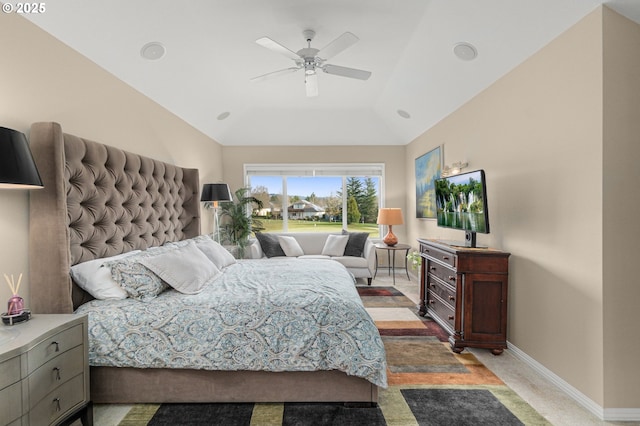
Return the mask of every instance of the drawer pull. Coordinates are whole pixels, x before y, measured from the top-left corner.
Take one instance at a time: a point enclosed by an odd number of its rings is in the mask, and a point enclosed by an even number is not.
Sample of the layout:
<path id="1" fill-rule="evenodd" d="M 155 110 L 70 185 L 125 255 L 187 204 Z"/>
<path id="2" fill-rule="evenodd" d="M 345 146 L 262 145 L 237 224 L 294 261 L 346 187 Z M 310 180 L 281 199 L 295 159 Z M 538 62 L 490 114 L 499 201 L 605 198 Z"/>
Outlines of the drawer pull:
<path id="1" fill-rule="evenodd" d="M 436 269 L 436 267 L 435 266 L 431 266 L 430 269 L 431 271 L 435 271 Z"/>
<path id="2" fill-rule="evenodd" d="M 432 299 L 430 299 L 429 302 L 430 304 L 434 304 L 436 302 Z"/>
<path id="3" fill-rule="evenodd" d="M 59 381 L 61 380 L 60 369 L 58 367 L 54 367 L 52 371 L 55 372 L 55 380 Z"/>
<path id="4" fill-rule="evenodd" d="M 429 285 L 430 288 L 435 288 L 436 287 L 435 284 L 431 283 Z"/>
<path id="5" fill-rule="evenodd" d="M 450 301 L 454 301 L 455 299 L 455 297 L 453 296 L 448 296 L 448 298 Z"/>
<path id="6" fill-rule="evenodd" d="M 55 345 L 55 352 L 59 352 L 59 343 L 55 341 L 54 341 L 49 345 Z"/>
<path id="7" fill-rule="evenodd" d="M 55 408 L 56 412 L 62 411 L 61 410 L 60 399 L 58 398 L 56 398 L 51 402 L 57 406 Z"/>
<path id="8" fill-rule="evenodd" d="M 454 316 L 450 315 L 448 316 L 448 320 L 454 320 Z"/>
<path id="9" fill-rule="evenodd" d="M 449 260 L 449 257 L 447 256 L 442 256 L 442 259 L 445 260 Z"/>
<path id="10" fill-rule="evenodd" d="M 455 281 L 456 279 L 456 277 L 454 276 L 448 276 L 448 280 L 451 281 Z"/>

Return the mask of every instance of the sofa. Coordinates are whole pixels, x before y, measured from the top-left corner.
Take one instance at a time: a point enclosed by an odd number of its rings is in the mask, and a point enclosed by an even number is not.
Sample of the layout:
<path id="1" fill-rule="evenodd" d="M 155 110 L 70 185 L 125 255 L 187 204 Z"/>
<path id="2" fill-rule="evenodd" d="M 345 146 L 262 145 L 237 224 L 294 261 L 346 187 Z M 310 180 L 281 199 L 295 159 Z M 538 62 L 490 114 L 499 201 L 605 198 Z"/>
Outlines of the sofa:
<path id="1" fill-rule="evenodd" d="M 342 234 L 323 232 L 299 232 L 293 233 L 287 232 L 273 233 L 256 233 L 256 239 L 251 241 L 247 253 L 247 258 L 256 259 L 267 257 L 275 259 L 285 257 L 292 257 L 310 259 L 324 259 L 338 262 L 344 265 L 353 275 L 357 279 L 366 279 L 369 286 L 375 273 L 375 247 L 372 241 L 368 238 L 368 234 L 355 232 Z"/>

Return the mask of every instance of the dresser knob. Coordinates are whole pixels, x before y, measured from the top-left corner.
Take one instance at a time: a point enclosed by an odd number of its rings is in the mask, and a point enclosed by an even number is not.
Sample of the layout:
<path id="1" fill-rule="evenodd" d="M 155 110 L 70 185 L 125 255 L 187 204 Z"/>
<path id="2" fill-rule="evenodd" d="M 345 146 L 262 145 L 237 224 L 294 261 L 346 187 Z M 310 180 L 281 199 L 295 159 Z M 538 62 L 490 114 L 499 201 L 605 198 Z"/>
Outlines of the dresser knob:
<path id="1" fill-rule="evenodd" d="M 60 373 L 60 369 L 58 367 L 54 367 L 53 369 L 53 373 L 54 371 L 56 376 L 55 379 L 58 381 L 62 380 L 61 379 Z"/>
<path id="2" fill-rule="evenodd" d="M 448 298 L 450 301 L 454 301 L 455 300 L 454 296 L 448 296 Z"/>
<path id="3" fill-rule="evenodd" d="M 454 320 L 454 316 L 450 315 L 448 317 L 449 320 Z"/>
<path id="4" fill-rule="evenodd" d="M 434 304 L 436 302 L 432 299 L 430 300 L 429 301 L 430 304 Z"/>
<path id="5" fill-rule="evenodd" d="M 431 266 L 429 269 L 432 271 L 435 271 L 436 269 L 436 267 L 435 266 Z"/>
<path id="6" fill-rule="evenodd" d="M 448 280 L 453 281 L 457 280 L 456 279 L 456 277 L 454 276 L 448 276 Z"/>
<path id="7" fill-rule="evenodd" d="M 442 259 L 445 260 L 449 260 L 449 257 L 447 256 L 443 256 Z"/>
<path id="8" fill-rule="evenodd" d="M 55 352 L 59 352 L 59 343 L 55 341 L 54 340 L 51 344 L 51 345 L 55 345 Z"/>
<path id="9" fill-rule="evenodd" d="M 435 284 L 431 283 L 429 285 L 430 288 L 435 288 Z"/>

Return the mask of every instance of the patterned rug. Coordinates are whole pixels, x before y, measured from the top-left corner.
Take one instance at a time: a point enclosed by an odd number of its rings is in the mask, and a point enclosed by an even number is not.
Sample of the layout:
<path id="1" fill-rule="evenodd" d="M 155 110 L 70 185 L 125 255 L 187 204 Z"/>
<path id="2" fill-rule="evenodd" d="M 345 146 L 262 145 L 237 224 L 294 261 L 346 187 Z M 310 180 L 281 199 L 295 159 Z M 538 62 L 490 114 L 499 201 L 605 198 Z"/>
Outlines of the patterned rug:
<path id="1" fill-rule="evenodd" d="M 416 304 L 394 287 L 359 286 L 358 291 L 365 306 L 374 320 L 384 341 L 388 365 L 388 389 L 379 391 L 378 407 L 347 406 L 343 404 L 307 403 L 262 404 L 147 404 L 135 405 L 121 422 L 119 426 L 146 425 L 198 425 L 253 426 L 282 425 L 286 426 L 327 425 L 393 425 L 397 426 L 430 425 L 551 425 L 471 354 L 466 351 L 458 355 L 450 350 L 446 332 L 430 319 L 419 317 L 416 313 Z"/>

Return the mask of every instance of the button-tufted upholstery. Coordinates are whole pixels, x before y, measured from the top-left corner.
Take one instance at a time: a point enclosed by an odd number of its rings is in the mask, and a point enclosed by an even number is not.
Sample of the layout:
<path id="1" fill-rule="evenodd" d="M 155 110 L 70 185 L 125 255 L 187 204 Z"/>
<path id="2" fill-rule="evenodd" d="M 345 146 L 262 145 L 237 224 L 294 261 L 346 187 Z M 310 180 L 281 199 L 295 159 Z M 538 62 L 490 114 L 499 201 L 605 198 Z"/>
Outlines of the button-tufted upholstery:
<path id="1" fill-rule="evenodd" d="M 30 274 L 32 311 L 39 313 L 54 313 L 71 312 L 71 284 L 69 276 L 69 266 L 86 261 L 114 255 L 136 249 L 142 249 L 196 236 L 200 231 L 198 170 L 182 168 L 64 133 L 58 123 L 36 123 L 31 127 L 30 142 L 34 157 L 45 186 L 43 190 L 30 192 Z M 84 299 L 84 295 L 78 299 L 74 293 L 75 306 Z"/>

